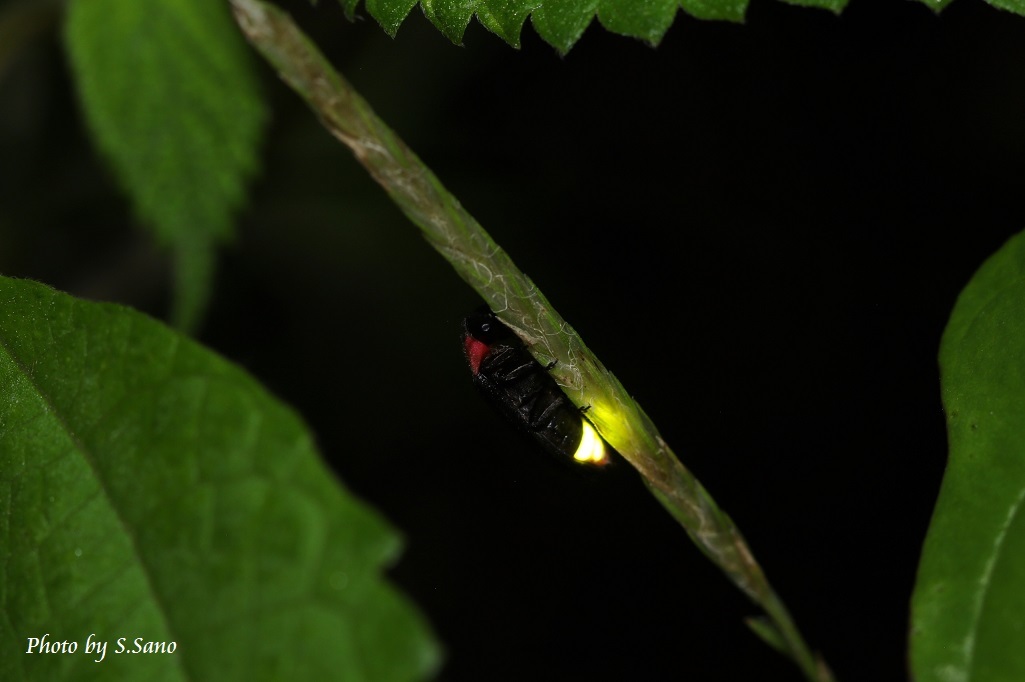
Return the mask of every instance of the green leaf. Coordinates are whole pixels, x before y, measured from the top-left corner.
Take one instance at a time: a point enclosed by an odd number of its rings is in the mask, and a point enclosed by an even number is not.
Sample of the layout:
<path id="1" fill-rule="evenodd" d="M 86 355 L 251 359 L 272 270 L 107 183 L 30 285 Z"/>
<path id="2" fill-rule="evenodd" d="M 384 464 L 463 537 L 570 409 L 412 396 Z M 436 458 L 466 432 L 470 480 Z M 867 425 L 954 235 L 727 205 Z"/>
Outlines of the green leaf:
<path id="1" fill-rule="evenodd" d="M 848 0 L 782 0 L 788 4 L 813 8 L 826 9 L 838 14 L 846 7 Z"/>
<path id="2" fill-rule="evenodd" d="M 152 319 L 123 307 L 81 301 L 32 282 L 0 278 L 0 573 L 0 680 L 75 679 L 408 681 L 422 679 L 435 668 L 439 655 L 418 612 L 380 578 L 379 569 L 395 558 L 401 543 L 376 514 L 343 490 L 322 464 L 301 421 L 243 371 Z M 114 652 L 120 637 L 177 643 L 175 653 L 128 657 Z M 78 642 L 75 654 L 26 654 L 30 639 L 49 633 L 50 642 Z M 103 662 L 84 650 L 89 636 L 109 643 Z"/>
<path id="3" fill-rule="evenodd" d="M 1016 235 L 981 267 L 959 297 L 943 337 L 940 355 L 943 400 L 946 413 L 950 454 L 944 480 L 924 548 L 912 603 L 911 662 L 916 682 L 991 682 L 1025 679 L 1025 651 L 1020 647 L 1025 626 L 1025 360 L 1025 235 Z"/>
<path id="4" fill-rule="evenodd" d="M 439 28 L 445 36 L 454 43 L 460 44 L 466 27 L 476 8 L 477 0 L 422 0 L 421 5 L 427 18 Z"/>
<path id="5" fill-rule="evenodd" d="M 748 4 L 748 0 L 734 0 L 730 1 L 720 0 L 680 0 L 681 5 L 686 12 L 697 19 L 708 20 L 722 20 L 736 22 L 743 22 Z"/>
<path id="6" fill-rule="evenodd" d="M 678 6 L 695 18 L 709 20 L 743 21 L 749 0 L 420 0 L 424 13 L 453 43 L 460 43 L 466 27 L 474 13 L 483 25 L 514 47 L 519 47 L 522 26 L 528 15 L 540 36 L 562 54 L 566 54 L 580 38 L 597 11 L 601 23 L 610 31 L 642 39 L 654 45 L 658 44 L 673 21 Z M 367 0 L 368 11 L 393 37 L 399 27 L 417 0 Z M 838 14 L 847 6 L 849 0 L 781 0 L 789 4 L 828 10 Z M 986 0 L 994 6 L 1025 16 L 1025 0 Z M 938 11 L 952 0 L 920 0 Z M 339 0 L 350 17 L 358 0 Z"/>
<path id="7" fill-rule="evenodd" d="M 141 220 L 153 230 L 161 243 L 171 248 L 177 261 L 177 298 L 174 319 L 186 328 L 196 325 L 209 294 L 216 244 L 232 234 L 232 214 L 244 201 L 246 182 L 258 166 L 256 149 L 266 117 L 247 49 L 230 16 L 226 3 L 204 0 L 85 0 L 68 4 L 65 30 L 67 46 L 87 122 L 101 151 L 107 157 Z"/>
<path id="8" fill-rule="evenodd" d="M 394 37 L 399 27 L 409 12 L 416 4 L 417 0 L 406 0 L 402 2 L 390 2 L 386 0 L 367 0 L 366 4 L 367 10 L 374 19 L 376 19 L 389 36 Z M 347 16 L 352 17 L 352 12 L 346 7 Z"/>
<path id="9" fill-rule="evenodd" d="M 640 38 L 653 45 L 657 44 L 671 24 L 675 15 L 677 4 L 676 0 L 601 0 L 598 7 L 598 19 L 604 27 L 615 33 Z"/>
<path id="10" fill-rule="evenodd" d="M 351 20 L 355 19 L 355 13 L 360 0 L 339 0 L 340 3 L 347 18 Z M 368 9 L 371 3 L 376 4 L 376 0 L 367 0 Z M 412 0 L 412 2 L 409 6 L 410 8 L 415 4 L 416 0 Z M 312 4 L 316 5 L 318 0 L 311 0 Z M 371 10 L 372 15 L 376 17 Z"/>
<path id="11" fill-rule="evenodd" d="M 476 14 L 480 23 L 517 49 L 523 24 L 528 16 L 540 36 L 562 54 L 566 54 L 580 38 L 596 14 L 603 25 L 612 32 L 642 39 L 655 46 L 659 43 L 672 23 L 679 7 L 695 18 L 707 20 L 743 21 L 749 0 L 419 0 L 425 14 L 452 42 L 459 44 L 471 18 Z M 368 11 L 382 26 L 389 35 L 393 36 L 417 0 L 366 0 Z M 789 3 L 827 9 L 839 13 L 846 5 L 848 0 L 782 0 Z M 358 0 L 339 0 L 349 15 Z M 989 0 L 995 3 L 1021 3 L 1025 0 Z"/>
<path id="12" fill-rule="evenodd" d="M 771 647 L 783 655 L 787 655 L 788 647 L 785 637 L 780 632 L 777 626 L 769 619 L 762 617 L 750 617 L 745 619 L 745 623 L 754 633 Z"/>
<path id="13" fill-rule="evenodd" d="M 500 37 L 512 46 L 518 49 L 520 45 L 520 35 L 523 24 L 529 14 L 540 4 L 541 0 L 481 0 L 477 9 L 477 16 L 481 24 Z"/>
<path id="14" fill-rule="evenodd" d="M 554 47 L 561 54 L 565 55 L 581 37 L 595 15 L 598 0 L 585 0 L 580 2 L 568 3 L 552 3 L 541 6 L 531 14 L 532 24 L 542 39 Z"/>
<path id="15" fill-rule="evenodd" d="M 1002 9 L 1021 15 L 1025 15 L 1025 0 L 987 0 L 992 6 Z"/>
<path id="16" fill-rule="evenodd" d="M 1021 16 L 1025 16 L 1025 0 L 986 0 L 991 6 L 1017 14 Z M 954 0 L 919 0 L 924 4 L 939 12 Z"/>
<path id="17" fill-rule="evenodd" d="M 938 13 L 939 12 L 952 2 L 952 0 L 920 0 L 921 3 L 929 7 Z"/>

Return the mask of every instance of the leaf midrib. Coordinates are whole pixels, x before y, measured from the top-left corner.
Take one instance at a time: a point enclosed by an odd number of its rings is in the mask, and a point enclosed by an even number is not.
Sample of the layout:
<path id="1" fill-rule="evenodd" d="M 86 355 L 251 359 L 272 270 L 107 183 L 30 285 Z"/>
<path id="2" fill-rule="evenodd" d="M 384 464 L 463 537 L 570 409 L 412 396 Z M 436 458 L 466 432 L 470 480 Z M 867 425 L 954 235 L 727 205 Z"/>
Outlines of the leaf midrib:
<path id="1" fill-rule="evenodd" d="M 155 587 L 151 566 L 146 562 L 144 553 L 140 552 L 136 536 L 112 498 L 108 487 L 98 468 L 95 456 L 86 447 L 60 412 L 47 392 L 42 388 L 26 365 L 13 351 L 6 337 L 0 330 L 0 347 L 40 398 L 46 408 L 68 437 L 74 448 L 84 459 L 92 472 L 107 503 L 128 540 L 142 572 L 147 589 L 156 606 L 162 622 L 171 639 L 177 641 L 177 629 L 173 627 L 165 604 Z M 182 672 L 186 680 L 194 680 L 198 677 L 188 669 L 188 657 L 174 656 L 175 664 Z M 174 348 L 175 353 L 180 347 L 176 344 Z"/>
<path id="2" fill-rule="evenodd" d="M 976 638 L 979 623 L 986 604 L 992 575 L 1000 559 L 1008 529 L 1012 524 L 1025 501 L 1025 488 L 1022 488 L 1010 508 L 1009 512 L 999 530 L 993 544 L 994 550 L 989 559 L 985 564 L 980 584 L 979 595 L 974 606 L 968 637 L 965 644 L 966 658 L 965 670 L 968 675 L 967 679 L 971 679 L 973 669 Z"/>

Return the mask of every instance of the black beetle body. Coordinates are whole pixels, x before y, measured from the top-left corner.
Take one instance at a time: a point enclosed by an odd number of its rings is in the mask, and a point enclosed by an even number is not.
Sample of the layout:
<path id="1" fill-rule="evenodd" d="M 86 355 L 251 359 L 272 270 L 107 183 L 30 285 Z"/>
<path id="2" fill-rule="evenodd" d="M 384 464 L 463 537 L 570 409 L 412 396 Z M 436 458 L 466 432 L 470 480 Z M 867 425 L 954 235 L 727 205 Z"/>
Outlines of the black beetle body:
<path id="1" fill-rule="evenodd" d="M 593 427 L 585 423 L 580 411 L 567 397 L 546 368 L 531 355 L 522 341 L 487 308 L 482 308 L 464 319 L 464 349 L 475 383 L 500 412 L 527 433 L 546 451 L 560 458 L 581 459 L 577 454 L 587 429 L 593 433 Z M 593 463 L 604 463 L 607 459 L 592 459 Z"/>

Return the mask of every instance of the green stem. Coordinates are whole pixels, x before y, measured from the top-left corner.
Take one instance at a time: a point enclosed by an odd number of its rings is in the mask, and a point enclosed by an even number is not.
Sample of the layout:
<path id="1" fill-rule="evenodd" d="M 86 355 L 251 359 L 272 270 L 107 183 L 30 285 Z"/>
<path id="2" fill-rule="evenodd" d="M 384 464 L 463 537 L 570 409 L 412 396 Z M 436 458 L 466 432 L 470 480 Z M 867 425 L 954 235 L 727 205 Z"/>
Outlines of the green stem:
<path id="1" fill-rule="evenodd" d="M 637 469 L 655 497 L 685 529 L 695 543 L 746 595 L 763 608 L 769 619 L 751 627 L 764 640 L 793 659 L 810 682 L 830 682 L 833 678 L 825 664 L 811 652 L 731 519 L 719 508 L 705 489 L 674 455 L 646 414 L 531 282 L 410 149 L 392 132 L 284 13 L 258 0 L 231 0 L 237 21 L 248 39 L 277 70 L 282 78 L 306 100 L 328 130 L 345 144 L 430 242 L 523 340 L 542 363 L 558 358 L 553 374 L 577 406 L 590 405 L 587 415 L 607 442 Z"/>

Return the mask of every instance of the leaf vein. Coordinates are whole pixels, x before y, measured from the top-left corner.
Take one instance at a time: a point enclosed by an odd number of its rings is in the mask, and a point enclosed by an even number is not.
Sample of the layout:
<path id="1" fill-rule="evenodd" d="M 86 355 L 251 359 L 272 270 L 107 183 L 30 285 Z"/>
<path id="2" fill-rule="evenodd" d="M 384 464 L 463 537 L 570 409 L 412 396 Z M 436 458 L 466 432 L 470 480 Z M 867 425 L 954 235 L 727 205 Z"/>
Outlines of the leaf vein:
<path id="1" fill-rule="evenodd" d="M 23 360 L 15 354 L 7 338 L 0 332 L 0 346 L 10 360 L 35 391 L 56 422 L 65 433 L 91 470 L 99 485 L 100 490 L 133 549 L 149 592 L 156 605 L 160 617 L 172 639 L 178 639 L 175 635 L 176 630 L 170 622 L 166 605 L 155 588 L 152 567 L 148 565 L 139 549 L 137 539 L 119 509 L 110 496 L 95 458 L 82 442 L 63 414 L 60 413 L 51 397 L 43 388 Z M 197 677 L 189 671 L 186 663 L 178 663 L 183 659 L 175 656 L 175 662 L 182 670 L 188 680 Z"/>

